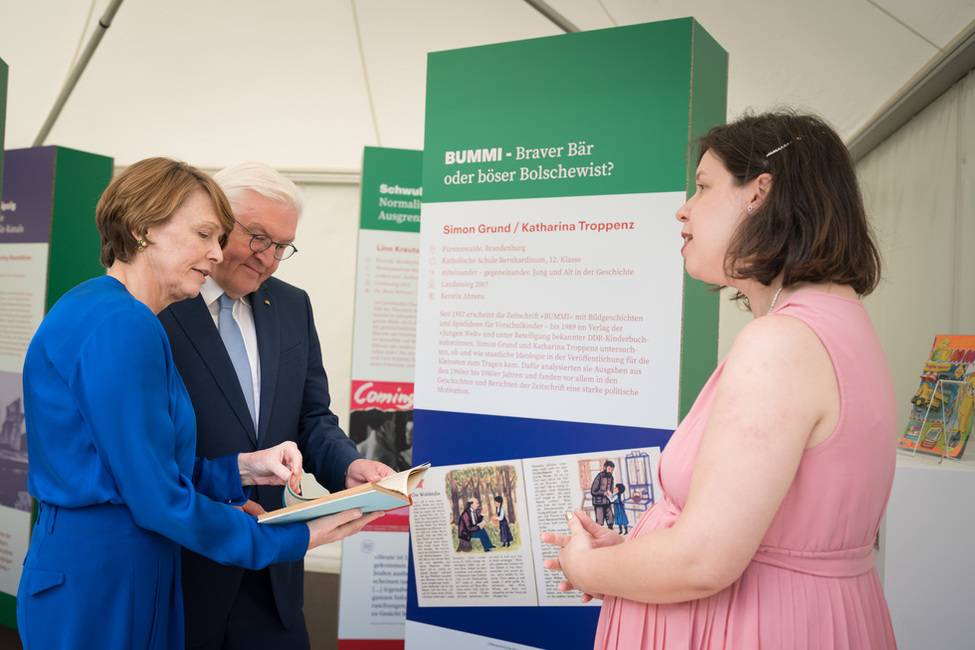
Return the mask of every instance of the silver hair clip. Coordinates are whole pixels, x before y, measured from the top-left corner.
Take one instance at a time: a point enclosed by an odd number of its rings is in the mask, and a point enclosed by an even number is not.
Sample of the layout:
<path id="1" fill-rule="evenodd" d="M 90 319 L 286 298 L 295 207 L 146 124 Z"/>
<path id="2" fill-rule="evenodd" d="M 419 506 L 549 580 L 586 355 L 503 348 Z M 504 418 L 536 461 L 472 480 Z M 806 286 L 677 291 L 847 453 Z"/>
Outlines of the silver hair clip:
<path id="1" fill-rule="evenodd" d="M 765 158 L 768 158 L 773 155 L 781 151 L 791 145 L 795 141 L 801 140 L 801 137 L 798 136 L 793 139 L 773 149 L 766 154 L 765 153 Z"/>

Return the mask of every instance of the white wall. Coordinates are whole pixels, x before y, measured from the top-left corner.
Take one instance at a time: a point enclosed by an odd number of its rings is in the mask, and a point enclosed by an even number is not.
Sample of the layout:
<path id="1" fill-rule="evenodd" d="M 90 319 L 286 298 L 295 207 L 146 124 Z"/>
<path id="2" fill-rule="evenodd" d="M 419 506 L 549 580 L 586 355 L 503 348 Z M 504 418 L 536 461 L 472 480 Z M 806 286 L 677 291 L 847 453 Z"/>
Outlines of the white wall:
<path id="1" fill-rule="evenodd" d="M 305 211 L 299 223 L 295 241 L 298 253 L 280 264 L 276 276 L 307 291 L 313 304 L 316 325 L 322 345 L 323 359 L 328 376 L 332 411 L 338 415 L 343 429 L 347 429 L 349 419 L 353 318 L 357 243 L 360 207 L 360 189 L 357 184 L 335 183 L 310 178 L 296 181 L 306 201 Z"/>
<path id="2" fill-rule="evenodd" d="M 936 334 L 975 334 L 975 212 L 975 89 L 975 74 L 971 73 L 866 157 L 858 165 L 866 206 L 875 226 L 885 263 L 884 284 L 864 302 L 874 321 L 890 363 L 896 389 L 900 428 L 905 427 L 910 408 L 909 399 L 919 385 L 919 373 Z"/>

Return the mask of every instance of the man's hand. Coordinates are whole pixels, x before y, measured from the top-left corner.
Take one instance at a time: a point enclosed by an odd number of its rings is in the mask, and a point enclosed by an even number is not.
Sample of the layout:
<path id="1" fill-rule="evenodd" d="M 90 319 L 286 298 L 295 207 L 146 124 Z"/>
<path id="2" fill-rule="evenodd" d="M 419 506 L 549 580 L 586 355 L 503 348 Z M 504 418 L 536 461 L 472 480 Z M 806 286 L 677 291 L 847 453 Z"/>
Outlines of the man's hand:
<path id="1" fill-rule="evenodd" d="M 293 490 L 300 491 L 302 456 L 296 445 L 293 441 L 287 441 L 273 447 L 255 452 L 238 454 L 238 464 L 242 486 L 257 485 L 284 485 L 290 481 Z"/>
<path id="2" fill-rule="evenodd" d="M 346 478 L 345 482 L 346 488 L 350 488 L 367 483 L 372 483 L 377 482 L 383 478 L 392 475 L 396 473 L 393 469 L 380 462 L 363 458 L 353 461 L 349 466 L 346 472 Z"/>

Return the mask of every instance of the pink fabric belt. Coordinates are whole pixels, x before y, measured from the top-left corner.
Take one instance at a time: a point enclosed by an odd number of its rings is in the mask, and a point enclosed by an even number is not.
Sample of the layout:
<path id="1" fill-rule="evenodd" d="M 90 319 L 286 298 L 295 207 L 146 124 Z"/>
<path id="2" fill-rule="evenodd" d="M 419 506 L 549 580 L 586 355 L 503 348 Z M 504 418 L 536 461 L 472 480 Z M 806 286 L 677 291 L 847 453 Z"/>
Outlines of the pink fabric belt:
<path id="1" fill-rule="evenodd" d="M 826 577 L 856 577 L 867 573 L 875 568 L 875 563 L 872 544 L 863 547 L 833 551 L 800 551 L 764 546 L 759 548 L 752 560 L 757 563 L 811 575 Z"/>

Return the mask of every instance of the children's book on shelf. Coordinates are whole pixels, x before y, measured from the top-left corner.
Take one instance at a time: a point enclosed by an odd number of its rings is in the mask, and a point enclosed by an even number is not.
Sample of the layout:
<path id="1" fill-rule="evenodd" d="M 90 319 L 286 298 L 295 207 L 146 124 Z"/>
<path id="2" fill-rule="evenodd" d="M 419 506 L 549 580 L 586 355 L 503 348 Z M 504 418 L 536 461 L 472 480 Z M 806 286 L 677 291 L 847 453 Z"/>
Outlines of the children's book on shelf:
<path id="1" fill-rule="evenodd" d="M 937 335 L 928 357 L 922 368 L 919 387 L 911 398 L 911 410 L 906 429 L 898 442 L 898 448 L 957 459 L 962 456 L 972 430 L 975 401 L 975 335 Z"/>
<path id="2" fill-rule="evenodd" d="M 376 483 L 369 483 L 315 498 L 305 498 L 295 493 L 289 485 L 284 489 L 284 507 L 258 516 L 259 523 L 280 524 L 305 521 L 355 508 L 361 509 L 364 514 L 380 510 L 387 511 L 405 506 L 412 505 L 412 493 L 431 464 L 427 463 L 384 478 Z"/>

